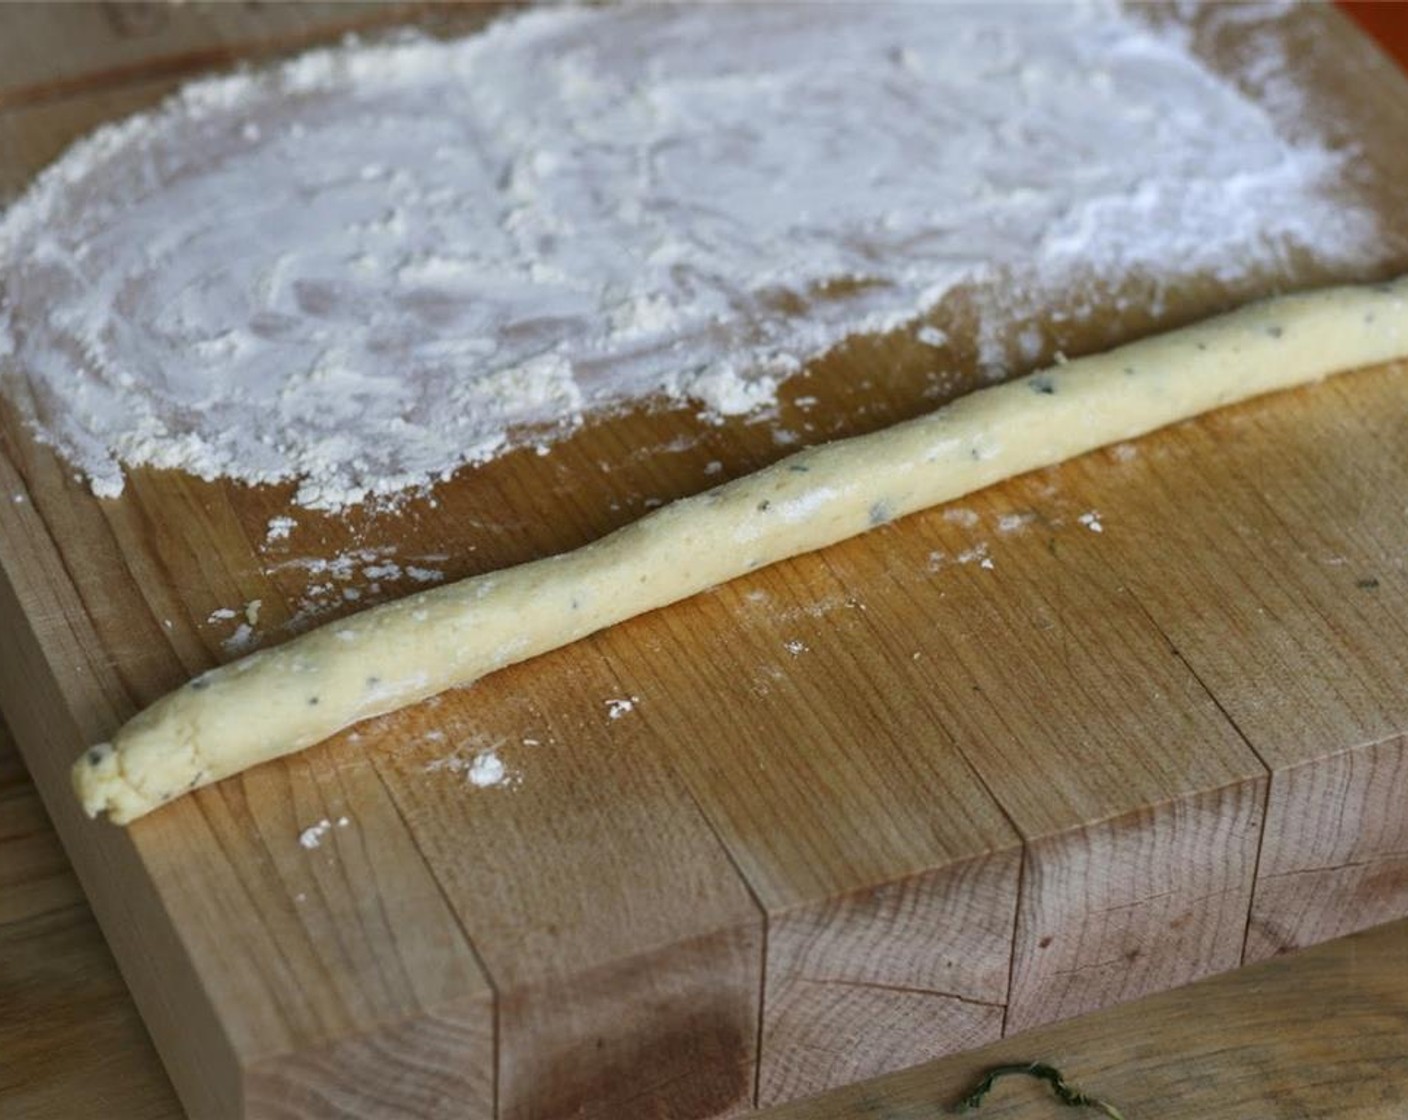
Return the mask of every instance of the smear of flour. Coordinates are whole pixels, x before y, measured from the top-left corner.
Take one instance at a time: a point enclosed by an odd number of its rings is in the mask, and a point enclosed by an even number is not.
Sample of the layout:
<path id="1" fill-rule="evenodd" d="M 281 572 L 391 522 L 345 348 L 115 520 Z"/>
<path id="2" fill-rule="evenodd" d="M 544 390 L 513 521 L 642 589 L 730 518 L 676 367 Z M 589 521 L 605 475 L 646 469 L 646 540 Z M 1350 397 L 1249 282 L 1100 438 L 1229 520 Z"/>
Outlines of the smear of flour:
<path id="1" fill-rule="evenodd" d="M 297 521 L 291 517 L 283 516 L 276 516 L 267 521 L 265 543 L 266 545 L 288 540 L 293 529 L 297 527 Z"/>
<path id="2" fill-rule="evenodd" d="M 323 839 L 333 829 L 333 822 L 327 818 L 323 818 L 315 824 L 307 827 L 300 831 L 298 839 L 301 846 L 306 849 L 311 850 L 320 847 Z M 351 820 L 347 815 L 338 816 L 336 823 L 337 827 L 346 827 L 351 824 Z"/>
<path id="3" fill-rule="evenodd" d="M 229 654 L 234 655 L 246 653 L 254 646 L 256 637 L 253 627 L 247 622 L 241 622 L 232 633 L 221 641 L 222 648 Z"/>
<path id="4" fill-rule="evenodd" d="M 608 718 L 614 721 L 633 711 L 639 701 L 639 697 L 631 696 L 627 697 L 607 699 L 605 702 Z"/>
<path id="5" fill-rule="evenodd" d="M 481 788 L 500 784 L 505 780 L 506 769 L 501 759 L 491 751 L 478 754 L 469 765 L 466 776 L 468 781 L 473 785 Z"/>
<path id="6" fill-rule="evenodd" d="M 488 746 L 476 749 L 469 753 L 469 744 L 465 744 L 452 755 L 432 761 L 424 769 L 429 773 L 444 771 L 463 776 L 467 783 L 478 788 L 505 786 L 515 786 L 521 783 L 521 775 L 510 772 L 498 753 L 501 741 Z"/>
<path id="7" fill-rule="evenodd" d="M 395 584 L 410 581 L 415 584 L 429 584 L 444 581 L 445 575 L 441 569 L 428 567 L 429 563 L 449 559 L 445 554 L 425 554 L 414 557 L 422 564 L 403 564 L 393 559 L 397 551 L 394 545 L 350 549 L 328 556 L 295 556 L 276 563 L 272 570 L 276 572 L 291 569 L 301 570 L 307 574 L 308 582 L 295 603 L 293 623 L 295 627 L 330 611 L 349 601 L 359 601 L 364 593 L 380 595 L 384 584 Z M 350 586 L 356 580 L 361 586 Z"/>
<path id="8" fill-rule="evenodd" d="M 315 824 L 303 829 L 299 834 L 299 843 L 303 848 L 311 850 L 319 847 L 324 837 L 333 828 L 332 823 L 329 819 L 325 818 Z"/>
<path id="9" fill-rule="evenodd" d="M 732 415 L 772 405 L 779 382 L 850 334 L 895 328 L 927 312 L 952 288 L 1019 268 L 1029 293 L 1079 271 L 1116 280 L 1136 271 L 1233 279 L 1277 264 L 1294 245 L 1329 263 L 1350 260 L 1375 238 L 1372 218 L 1326 199 L 1343 158 L 1308 140 L 1282 137 L 1267 112 L 1193 58 L 1184 36 L 1102 4 L 832 4 L 821 19 L 806 5 L 613 6 L 528 12 L 459 42 L 414 41 L 313 52 L 269 71 L 196 82 L 158 110 L 103 129 L 68 151 L 0 221 L 0 347 L 7 390 L 39 431 L 87 475 L 100 496 L 122 491 L 122 465 L 146 464 L 253 482 L 298 479 L 298 503 L 333 509 L 429 482 L 528 440 L 544 444 L 594 410 L 662 396 Z M 989 306 L 979 324 L 980 357 L 998 374 L 1009 356 L 998 341 L 1031 313 Z M 1273 53 L 1252 60 L 1263 86 L 1285 63 Z M 1034 353 L 1041 336 L 1028 331 L 1017 350 Z"/>
<path id="10" fill-rule="evenodd" d="M 1037 513 L 1029 511 L 1019 511 L 1003 514 L 998 519 L 997 526 L 999 533 L 1006 535 L 1020 532 L 1038 520 Z"/>

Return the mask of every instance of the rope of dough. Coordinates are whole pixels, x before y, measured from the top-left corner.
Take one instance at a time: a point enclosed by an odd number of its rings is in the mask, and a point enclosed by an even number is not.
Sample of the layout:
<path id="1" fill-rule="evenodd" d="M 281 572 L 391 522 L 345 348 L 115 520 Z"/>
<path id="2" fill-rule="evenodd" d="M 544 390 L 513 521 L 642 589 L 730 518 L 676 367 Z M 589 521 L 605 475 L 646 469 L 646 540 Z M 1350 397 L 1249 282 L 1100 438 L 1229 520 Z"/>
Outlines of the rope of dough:
<path id="1" fill-rule="evenodd" d="M 86 811 L 125 824 L 188 791 L 315 743 L 360 720 L 394 710 L 777 561 L 843 540 L 885 522 L 1113 442 L 1123 441 L 1224 405 L 1408 354 L 1408 280 L 1407 276 L 1391 283 L 1276 298 L 1221 317 L 972 393 L 928 415 L 876 433 L 804 450 L 752 475 L 675 502 L 581 549 L 412 595 L 207 672 L 153 704 L 73 764 L 74 787 Z"/>

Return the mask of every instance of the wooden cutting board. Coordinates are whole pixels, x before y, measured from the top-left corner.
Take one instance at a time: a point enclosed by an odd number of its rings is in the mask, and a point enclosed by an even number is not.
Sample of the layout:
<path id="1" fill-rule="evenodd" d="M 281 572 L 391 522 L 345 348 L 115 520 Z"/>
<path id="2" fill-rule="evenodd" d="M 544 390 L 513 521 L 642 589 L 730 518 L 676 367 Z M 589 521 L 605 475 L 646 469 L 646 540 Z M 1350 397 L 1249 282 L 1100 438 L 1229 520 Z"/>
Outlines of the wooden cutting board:
<path id="1" fill-rule="evenodd" d="M 543 456 L 523 452 L 459 476 L 399 510 L 329 518 L 289 509 L 290 489 L 203 483 L 174 473 L 135 471 L 121 500 L 99 502 L 4 409 L 0 417 L 0 701 L 177 1088 L 193 1117 L 714 1117 L 797 1097 L 1408 914 L 1408 369 L 1390 365 L 1215 415 L 1012 483 L 740 580 L 198 793 L 124 830 L 82 819 L 66 787 L 69 761 L 163 691 L 230 655 L 229 638 L 257 599 L 257 643 L 411 590 L 410 565 L 465 576 L 581 544 L 664 502 L 770 462 L 802 442 L 872 429 L 934 406 L 935 353 L 903 336 L 858 340 L 796 381 L 775 418 L 707 427 L 686 411 L 644 411 L 595 423 Z M 112 4 L 87 17 L 28 9 L 29 42 L 52 45 L 55 78 L 14 66 L 0 82 L 4 187 L 12 190 L 83 129 L 160 97 L 183 66 L 339 31 L 336 8 L 265 34 L 282 9 L 171 10 L 145 49 L 112 47 Z M 1285 30 L 1314 111 L 1364 148 L 1350 189 L 1388 216 L 1408 204 L 1408 89 L 1399 74 L 1331 10 L 1302 10 Z M 1076 355 L 1270 291 L 1265 277 L 1234 288 L 1205 283 L 1168 291 L 1156 317 L 1140 288 L 1074 293 L 1050 307 L 1050 345 Z M 1408 272 L 1408 238 L 1389 223 L 1380 252 L 1344 278 Z M 960 368 L 971 353 L 971 311 L 962 293 L 936 315 L 957 339 L 945 360 Z M 1198 43 L 1214 60 L 1235 57 L 1243 30 L 1204 20 Z M 476 788 L 462 765 L 493 747 L 510 781 Z M 269 540 L 268 521 L 290 513 L 298 523 L 286 540 Z M 1335 278 L 1298 264 L 1297 286 Z M 331 821 L 316 848 L 299 834 Z"/>

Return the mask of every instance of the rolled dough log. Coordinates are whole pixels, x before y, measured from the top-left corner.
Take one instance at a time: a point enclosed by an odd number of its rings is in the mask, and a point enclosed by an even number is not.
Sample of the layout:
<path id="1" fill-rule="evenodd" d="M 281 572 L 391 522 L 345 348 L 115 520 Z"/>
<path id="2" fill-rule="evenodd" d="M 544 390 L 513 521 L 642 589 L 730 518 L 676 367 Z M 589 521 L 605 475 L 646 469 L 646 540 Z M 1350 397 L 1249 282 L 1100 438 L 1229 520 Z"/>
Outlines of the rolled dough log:
<path id="1" fill-rule="evenodd" d="M 876 433 L 804 450 L 762 471 L 668 506 L 575 551 L 412 595 L 205 673 L 153 704 L 75 762 L 73 781 L 86 812 L 126 824 L 181 794 L 318 742 L 357 721 L 394 710 L 785 558 L 820 548 L 900 517 L 1113 442 L 1124 441 L 1221 406 L 1408 354 L 1408 277 L 1387 284 L 1337 288 L 1265 301 L 1225 316 L 972 393 L 930 414 Z"/>

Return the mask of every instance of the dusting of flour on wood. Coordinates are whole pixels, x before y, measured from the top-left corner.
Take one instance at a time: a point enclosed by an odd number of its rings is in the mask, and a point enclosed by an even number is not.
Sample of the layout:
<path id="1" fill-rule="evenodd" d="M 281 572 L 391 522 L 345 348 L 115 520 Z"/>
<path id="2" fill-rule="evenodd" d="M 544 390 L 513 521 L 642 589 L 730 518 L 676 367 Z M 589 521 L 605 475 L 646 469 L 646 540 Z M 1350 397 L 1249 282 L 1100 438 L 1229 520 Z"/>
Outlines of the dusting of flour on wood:
<path id="1" fill-rule="evenodd" d="M 323 818 L 318 822 L 303 829 L 299 832 L 298 839 L 300 846 L 307 850 L 312 850 L 320 847 L 324 838 L 334 828 L 334 822 L 327 818 Z M 337 817 L 336 826 L 343 828 L 348 827 L 351 823 L 350 818 L 345 815 Z"/>
<path id="2" fill-rule="evenodd" d="M 305 574 L 309 582 L 294 604 L 293 628 L 298 629 L 349 602 L 360 602 L 365 595 L 375 600 L 382 596 L 388 585 L 399 591 L 418 585 L 424 586 L 443 582 L 446 573 L 430 564 L 449 560 L 448 555 L 439 553 L 409 557 L 419 563 L 404 563 L 396 560 L 397 548 L 391 545 L 347 549 L 330 556 L 295 556 L 273 562 L 272 571 L 298 570 Z"/>
<path id="3" fill-rule="evenodd" d="M 424 768 L 427 773 L 447 772 L 462 777 L 465 783 L 476 788 L 515 787 L 522 783 L 522 774 L 509 769 L 499 753 L 505 742 L 501 739 L 483 746 L 471 739 L 463 743 L 451 754 L 431 761 Z"/>
<path id="4" fill-rule="evenodd" d="M 1076 273 L 1116 279 L 1138 271 L 1232 279 L 1275 266 L 1292 247 L 1330 263 L 1350 260 L 1376 237 L 1370 217 L 1327 199 L 1345 158 L 1307 138 L 1281 136 L 1268 112 L 1199 61 L 1178 28 L 1154 29 L 1111 4 L 1041 5 L 830 4 L 822 20 L 804 5 L 618 6 L 531 11 L 454 43 L 415 39 L 313 52 L 269 71 L 198 81 L 159 109 L 101 130 L 69 151 L 0 219 L 0 343 L 5 388 L 36 428 L 110 497 L 124 488 L 122 465 L 145 464 L 252 482 L 298 479 L 298 503 L 332 510 L 427 483 L 528 440 L 543 447 L 586 415 L 651 398 L 693 401 L 714 416 L 769 407 L 782 380 L 850 335 L 910 324 L 953 290 L 1019 267 L 1026 294 Z M 992 303 L 977 326 L 981 359 L 999 374 L 1007 357 L 997 344 L 1028 312 Z M 1273 50 L 1253 60 L 1262 87 L 1284 66 Z M 1031 326 L 1017 333 L 1018 358 L 1042 345 Z M 269 542 L 284 540 L 292 524 L 270 522 Z M 939 326 L 919 337 L 941 345 Z"/>

